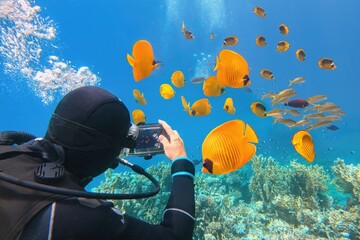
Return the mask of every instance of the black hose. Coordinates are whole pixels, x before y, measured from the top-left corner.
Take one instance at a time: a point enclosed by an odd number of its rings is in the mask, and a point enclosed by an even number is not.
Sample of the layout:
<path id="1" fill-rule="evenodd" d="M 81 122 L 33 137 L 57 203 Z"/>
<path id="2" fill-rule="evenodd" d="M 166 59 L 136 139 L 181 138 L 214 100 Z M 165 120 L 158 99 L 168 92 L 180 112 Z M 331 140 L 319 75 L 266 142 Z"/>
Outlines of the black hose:
<path id="1" fill-rule="evenodd" d="M 33 135 L 25 132 L 13 131 L 3 131 L 5 132 L 0 132 L 0 145 L 9 145 L 18 144 L 18 145 L 36 138 L 37 137 Z"/>
<path id="2" fill-rule="evenodd" d="M 58 194 L 66 196 L 75 197 L 81 197 L 93 199 L 134 199 L 147 198 L 156 195 L 160 190 L 160 185 L 156 179 L 148 173 L 144 171 L 142 174 L 150 180 L 155 186 L 155 190 L 148 192 L 144 193 L 122 194 L 104 193 L 100 193 L 88 192 L 57 187 L 46 185 L 20 179 L 6 174 L 0 169 L 0 179 L 12 184 L 36 190 Z"/>

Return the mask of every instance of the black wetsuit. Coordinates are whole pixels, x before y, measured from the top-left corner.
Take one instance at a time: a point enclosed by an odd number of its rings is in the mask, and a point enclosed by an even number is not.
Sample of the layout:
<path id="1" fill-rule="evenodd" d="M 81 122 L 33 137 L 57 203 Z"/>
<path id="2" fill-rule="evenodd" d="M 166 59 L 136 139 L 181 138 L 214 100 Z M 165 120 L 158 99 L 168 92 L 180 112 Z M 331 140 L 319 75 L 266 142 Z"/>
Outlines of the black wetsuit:
<path id="1" fill-rule="evenodd" d="M 104 203 L 99 206 L 94 202 L 94 207 L 88 200 L 80 204 L 78 199 L 70 199 L 62 200 L 50 206 L 38 213 L 25 229 L 20 239 L 43 239 L 33 234 L 37 233 L 47 237 L 51 220 L 51 210 L 53 206 L 55 211 L 53 224 L 52 239 L 60 240 L 71 239 L 111 239 L 156 240 L 167 239 L 165 240 L 177 239 L 181 240 L 192 239 L 194 224 L 194 215 L 195 211 L 194 202 L 194 186 L 192 177 L 184 175 L 173 176 L 172 192 L 164 213 L 163 219 L 159 225 L 153 225 L 130 216 L 118 214 L 116 209 L 112 209 L 112 203 L 104 204 Z M 175 165 L 188 165 L 193 164 L 186 160 L 177 160 Z"/>
<path id="2" fill-rule="evenodd" d="M 123 215 L 116 210 L 111 203 L 95 200 L 79 198 L 62 198 L 50 203 L 43 202 L 44 206 L 30 221 L 26 220 L 26 224 L 20 235 L 16 232 L 12 231 L 12 236 L 16 236 L 20 236 L 19 240 L 23 240 L 34 239 L 39 240 L 46 239 L 61 240 L 74 239 L 78 240 L 103 239 L 132 239 L 136 240 L 147 239 L 165 240 L 177 239 L 181 240 L 192 239 L 194 224 L 195 205 L 194 198 L 194 185 L 193 181 L 194 173 L 194 165 L 188 158 L 182 157 L 172 162 L 171 173 L 173 177 L 172 189 L 171 194 L 163 214 L 163 219 L 159 225 L 153 225 L 137 219 L 131 216 Z M 0 200 L 0 221 L 3 223 L 8 219 L 14 222 L 2 230 L 0 225 L 0 236 L 9 236 L 6 234 L 2 235 L 2 232 L 10 231 L 14 225 L 19 226 L 16 222 L 25 221 L 19 214 L 23 212 L 24 216 L 30 212 L 25 207 L 29 200 L 25 193 L 30 191 L 25 188 L 19 187 L 14 191 L 16 185 L 11 185 L 0 182 L 0 192 L 2 196 Z M 12 169 L 25 169 L 20 166 L 26 164 L 30 161 L 41 161 L 36 157 L 21 155 L 0 161 L 0 168 L 8 172 Z M 20 218 L 12 217 L 12 214 L 17 214 Z M 31 178 L 30 170 L 26 170 Z M 23 206 L 18 208 L 17 202 Z M 28 169 L 33 169 L 29 163 Z M 161 221 L 161 216 L 153 216 L 160 219 Z M 19 178 L 24 174 L 19 173 Z M 5 237 L 5 239 L 14 239 L 10 238 Z M 36 208 L 32 205 L 32 209 Z"/>

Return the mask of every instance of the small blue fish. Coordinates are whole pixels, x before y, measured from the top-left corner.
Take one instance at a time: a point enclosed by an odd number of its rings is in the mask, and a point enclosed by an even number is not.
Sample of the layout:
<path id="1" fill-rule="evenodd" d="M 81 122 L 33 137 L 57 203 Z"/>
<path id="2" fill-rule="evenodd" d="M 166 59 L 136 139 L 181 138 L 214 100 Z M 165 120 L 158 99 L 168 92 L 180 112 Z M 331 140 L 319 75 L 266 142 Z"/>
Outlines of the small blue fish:
<path id="1" fill-rule="evenodd" d="M 332 125 L 325 127 L 329 130 L 335 131 L 339 129 L 336 125 Z"/>
<path id="2" fill-rule="evenodd" d="M 197 165 L 201 163 L 202 161 L 203 160 L 194 159 L 193 161 L 194 165 Z"/>
<path id="3" fill-rule="evenodd" d="M 202 83 L 207 79 L 204 77 L 198 77 L 194 78 L 190 81 L 193 83 L 198 84 Z"/>

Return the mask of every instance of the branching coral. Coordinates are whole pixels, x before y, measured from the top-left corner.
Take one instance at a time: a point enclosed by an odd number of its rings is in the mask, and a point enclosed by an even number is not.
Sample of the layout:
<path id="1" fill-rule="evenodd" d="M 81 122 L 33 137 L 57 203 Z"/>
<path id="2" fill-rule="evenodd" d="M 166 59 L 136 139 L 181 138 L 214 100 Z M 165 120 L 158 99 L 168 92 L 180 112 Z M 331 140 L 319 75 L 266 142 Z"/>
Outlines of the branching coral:
<path id="1" fill-rule="evenodd" d="M 356 205 L 360 203 L 360 165 L 355 166 L 351 164 L 349 165 L 345 165 L 344 160 L 340 159 L 336 159 L 338 160 L 334 161 L 334 165 L 332 168 L 335 177 L 332 182 L 336 185 L 339 190 L 345 193 L 350 193 L 353 197 L 355 201 Z"/>
<path id="2" fill-rule="evenodd" d="M 282 195 L 287 194 L 288 190 L 288 176 L 290 172 L 287 168 L 279 166 L 279 165 L 272 157 L 266 158 L 261 155 L 256 155 L 251 160 L 251 165 L 254 173 L 250 180 L 249 190 L 252 194 L 252 202 L 260 201 L 264 202 L 265 206 L 268 210 L 272 211 L 272 200 L 278 195 Z"/>
<path id="3" fill-rule="evenodd" d="M 316 165 L 307 165 L 291 162 L 290 167 L 281 167 L 272 157 L 255 156 L 251 161 L 253 172 L 250 182 L 249 174 L 246 170 L 246 166 L 237 171 L 224 175 L 210 175 L 197 173 L 195 179 L 196 220 L 193 240 L 256 239 L 343 239 L 347 238 L 358 239 L 360 235 L 359 221 L 360 217 L 358 204 L 348 209 L 332 209 L 330 199 L 327 195 L 327 191 L 329 177 L 322 168 Z M 161 192 L 152 198 L 136 200 L 115 201 L 116 207 L 124 212 L 154 224 L 158 224 L 160 220 L 170 194 L 171 183 L 170 164 L 161 163 L 147 169 L 161 184 Z M 118 173 L 109 170 L 106 174 L 106 180 L 95 190 L 100 191 L 128 193 L 139 191 L 148 191 L 152 186 L 145 178 L 128 172 Z M 340 161 L 333 168 L 335 175 L 335 184 L 358 197 L 358 192 L 353 192 L 356 188 L 355 180 L 358 173 L 358 167 L 348 166 Z M 247 201 L 252 194 L 252 199 L 251 203 Z"/>
<path id="4" fill-rule="evenodd" d="M 328 183 L 330 178 L 328 174 L 327 175 L 323 168 L 317 165 L 307 166 L 293 161 L 289 164 L 293 169 L 290 175 L 290 191 L 292 195 L 296 196 L 301 197 L 303 203 L 303 207 L 313 209 L 317 209 L 326 208 L 330 207 L 331 203 L 331 198 L 325 193 L 328 188 Z"/>

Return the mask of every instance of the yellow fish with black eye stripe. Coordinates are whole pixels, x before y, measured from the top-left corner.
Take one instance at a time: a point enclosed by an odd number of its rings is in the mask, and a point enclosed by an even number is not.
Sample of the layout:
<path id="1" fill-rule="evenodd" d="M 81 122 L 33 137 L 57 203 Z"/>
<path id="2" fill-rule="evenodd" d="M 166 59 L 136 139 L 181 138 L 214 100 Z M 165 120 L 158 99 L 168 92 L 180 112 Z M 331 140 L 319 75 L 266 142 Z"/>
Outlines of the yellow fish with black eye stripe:
<path id="1" fill-rule="evenodd" d="M 194 116 L 205 116 L 211 113 L 211 106 L 208 99 L 207 98 L 203 98 L 203 99 L 198 100 L 192 104 L 191 111 L 191 115 Z"/>
<path id="2" fill-rule="evenodd" d="M 241 88 L 250 85 L 249 70 L 248 64 L 244 57 L 238 53 L 227 49 L 220 51 L 219 56 L 216 57 L 216 63 L 214 71 L 217 71 L 217 76 L 216 74 L 217 79 L 221 85 L 230 87 L 235 88 Z"/>
<path id="3" fill-rule="evenodd" d="M 264 36 L 260 35 L 256 38 L 256 45 L 262 47 L 266 46 L 266 40 Z"/>
<path id="4" fill-rule="evenodd" d="M 144 40 L 140 40 L 135 43 L 133 47 L 132 53 L 133 57 L 128 54 L 127 55 L 127 59 L 128 63 L 132 66 L 133 70 L 133 74 L 134 80 L 138 82 L 139 81 L 151 75 L 152 71 L 161 65 L 155 60 L 153 50 L 151 45 L 148 41 Z"/>
<path id="5" fill-rule="evenodd" d="M 312 138 L 312 137 L 308 132 L 304 130 L 300 130 L 293 135 L 292 139 L 292 143 L 296 151 L 309 162 L 313 162 L 315 158 L 315 151 L 314 144 Z"/>
<path id="6" fill-rule="evenodd" d="M 190 103 L 186 101 L 185 97 L 183 96 L 181 96 L 182 105 L 185 111 L 186 111 L 189 116 L 191 116 L 191 110 Z"/>
<path id="7" fill-rule="evenodd" d="M 247 163 L 256 153 L 256 147 L 254 143 L 258 143 L 258 138 L 252 127 L 241 120 L 236 119 L 224 123 L 213 129 L 205 138 L 202 145 L 202 157 L 203 163 L 201 172 L 213 174 L 225 174 L 237 170 Z"/>
<path id="8" fill-rule="evenodd" d="M 173 98 L 175 96 L 175 92 L 173 88 L 172 89 L 171 85 L 167 84 L 162 84 L 160 87 L 160 91 L 159 89 L 160 94 L 163 98 L 167 100 Z"/>
<path id="9" fill-rule="evenodd" d="M 203 83 L 203 91 L 204 95 L 209 97 L 212 96 L 212 97 L 219 96 L 225 92 L 225 87 L 219 83 L 216 77 L 217 76 L 209 76 Z"/>
<path id="10" fill-rule="evenodd" d="M 280 33 L 284 35 L 286 35 L 290 32 L 289 31 L 288 27 L 284 24 L 280 24 L 279 27 Z"/>
<path id="11" fill-rule="evenodd" d="M 132 118 L 135 124 L 138 125 L 142 125 L 146 123 L 146 117 L 143 111 L 139 109 L 136 109 L 132 111 Z"/>
<path id="12" fill-rule="evenodd" d="M 138 89 L 134 89 L 133 92 L 133 97 L 134 97 L 136 102 L 140 105 L 146 105 L 147 102 L 146 101 L 145 96 L 144 98 L 144 93 L 141 93 Z"/>
<path id="13" fill-rule="evenodd" d="M 182 71 L 179 70 L 174 72 L 173 73 L 171 77 L 171 82 L 172 82 L 174 86 L 179 88 L 184 87 L 184 86 L 186 82 L 184 75 Z"/>
<path id="14" fill-rule="evenodd" d="M 226 99 L 223 107 L 224 110 L 231 115 L 234 115 L 236 111 L 236 110 L 233 103 L 233 99 L 230 97 Z"/>
<path id="15" fill-rule="evenodd" d="M 253 102 L 250 106 L 252 112 L 259 117 L 265 117 L 266 115 L 266 107 L 260 102 Z"/>
<path id="16" fill-rule="evenodd" d="M 238 38 L 235 36 L 232 36 L 225 38 L 222 45 L 225 46 L 235 46 L 238 42 Z"/>

